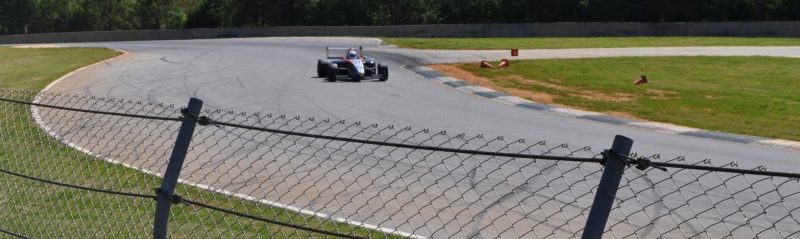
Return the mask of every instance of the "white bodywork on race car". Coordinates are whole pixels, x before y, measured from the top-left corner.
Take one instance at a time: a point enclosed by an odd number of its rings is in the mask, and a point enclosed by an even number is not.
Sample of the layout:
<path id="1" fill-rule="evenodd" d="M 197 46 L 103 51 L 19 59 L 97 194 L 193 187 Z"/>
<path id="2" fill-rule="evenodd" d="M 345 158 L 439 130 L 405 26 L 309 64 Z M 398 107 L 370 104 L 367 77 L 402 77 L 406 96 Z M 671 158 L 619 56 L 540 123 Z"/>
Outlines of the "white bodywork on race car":
<path id="1" fill-rule="evenodd" d="M 360 81 L 363 79 L 377 79 L 385 82 L 388 78 L 388 68 L 385 64 L 378 62 L 373 58 L 365 55 L 362 47 L 355 48 L 333 47 L 326 47 L 326 59 L 318 59 L 317 70 L 317 77 L 324 77 L 329 81 L 335 81 L 340 77 L 356 81 Z M 332 51 L 342 50 L 346 50 L 344 55 L 335 54 L 331 56 Z"/>
<path id="2" fill-rule="evenodd" d="M 363 59 L 357 58 L 353 59 L 349 59 L 349 60 L 359 74 L 362 75 L 365 73 L 364 64 L 364 63 Z"/>

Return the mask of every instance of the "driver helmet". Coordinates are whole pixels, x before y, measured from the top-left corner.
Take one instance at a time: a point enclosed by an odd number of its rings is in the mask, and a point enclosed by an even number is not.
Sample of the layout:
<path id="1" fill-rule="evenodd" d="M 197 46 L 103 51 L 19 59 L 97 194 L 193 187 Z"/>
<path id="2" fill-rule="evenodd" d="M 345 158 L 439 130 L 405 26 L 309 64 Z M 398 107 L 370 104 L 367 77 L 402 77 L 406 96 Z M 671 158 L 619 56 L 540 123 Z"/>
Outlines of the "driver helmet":
<path id="1" fill-rule="evenodd" d="M 357 58 L 357 52 L 353 50 L 350 50 L 349 52 L 348 50 L 347 57 L 348 58 L 352 59 Z"/>

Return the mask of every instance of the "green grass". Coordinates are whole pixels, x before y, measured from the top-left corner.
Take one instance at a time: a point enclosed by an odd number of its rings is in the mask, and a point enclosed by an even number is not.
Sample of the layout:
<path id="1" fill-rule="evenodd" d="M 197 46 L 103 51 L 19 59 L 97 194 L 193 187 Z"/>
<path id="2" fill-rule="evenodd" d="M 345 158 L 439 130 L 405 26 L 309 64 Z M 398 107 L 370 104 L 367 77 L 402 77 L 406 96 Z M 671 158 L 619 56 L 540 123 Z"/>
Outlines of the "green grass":
<path id="1" fill-rule="evenodd" d="M 733 37 L 542 37 L 540 38 L 384 38 L 384 43 L 407 48 L 455 50 L 481 50 L 522 49 L 553 49 L 576 48 L 608 48 L 631 47 L 667 47 L 690 46 L 800 46 L 800 38 L 755 38 Z"/>
<path id="2" fill-rule="evenodd" d="M 37 182 L 6 174 L 0 173 L 0 228 L 34 238 L 150 238 L 151 234 L 155 201 L 148 199 L 137 199 L 73 189 Z M 93 158 L 59 143 L 38 128 L 32 120 L 27 106 L 0 102 L 0 169 L 7 170 L 60 182 L 119 191 L 153 194 L 154 189 L 160 186 L 161 179 L 132 169 Z M 93 48 L 24 49 L 0 47 L 0 88 L 27 89 L 39 90 L 59 77 L 73 70 L 120 54 L 107 49 Z M 175 205 L 173 209 L 170 231 L 172 238 L 198 237 L 203 238 L 228 238 L 251 237 L 274 238 L 306 238 L 323 236 L 286 228 L 186 205 Z M 285 210 L 213 193 L 186 185 L 179 185 L 177 190 L 183 197 L 275 220 L 329 230 L 374 237 L 384 237 L 382 233 L 335 222 L 326 221 Z M 28 100 L 32 99 L 36 91 L 16 95 Z M 6 90 L 3 95 L 11 94 Z"/>
<path id="3" fill-rule="evenodd" d="M 106 49 L 98 48 L 53 48 L 23 49 L 7 47 L 0 47 L 0 88 L 25 89 L 41 89 L 54 80 L 78 68 L 106 59 L 119 55 L 120 53 Z"/>
<path id="4" fill-rule="evenodd" d="M 644 119 L 710 130 L 793 140 L 800 140 L 800 99 L 800 59 L 768 57 L 622 57 L 616 58 L 538 60 L 527 60 L 513 61 L 510 68 L 481 69 L 475 64 L 462 64 L 457 66 L 479 76 L 490 79 L 491 86 L 519 94 L 534 92 L 549 95 L 555 103 L 601 112 L 622 112 Z M 631 83 L 641 75 L 647 75 L 649 84 L 635 86 Z"/>

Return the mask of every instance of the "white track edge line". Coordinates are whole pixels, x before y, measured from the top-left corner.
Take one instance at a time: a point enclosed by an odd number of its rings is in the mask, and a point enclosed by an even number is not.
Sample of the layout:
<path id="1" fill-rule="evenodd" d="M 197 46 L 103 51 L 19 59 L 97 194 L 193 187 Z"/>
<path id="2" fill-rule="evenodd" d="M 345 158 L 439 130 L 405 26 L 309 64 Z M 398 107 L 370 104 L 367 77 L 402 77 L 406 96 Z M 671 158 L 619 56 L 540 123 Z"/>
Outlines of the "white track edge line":
<path id="1" fill-rule="evenodd" d="M 211 186 L 193 182 L 179 178 L 178 181 L 183 184 L 196 187 L 213 192 L 246 200 L 280 208 L 291 211 L 303 214 L 332 220 L 337 222 L 346 223 L 350 225 L 371 229 L 390 234 L 400 235 L 400 236 L 418 239 L 425 239 L 426 237 L 393 229 L 381 227 L 374 225 L 338 217 L 333 217 L 330 215 L 309 210 L 264 199 L 257 199 L 251 196 L 216 188 Z M 138 167 L 100 155 L 94 153 L 65 139 L 59 135 L 52 129 L 46 125 L 39 114 L 39 109 L 35 106 L 31 106 L 31 113 L 37 126 L 59 142 L 67 146 L 86 154 L 103 160 L 110 163 L 119 165 L 145 173 L 153 176 L 162 177 L 162 174 Z M 126 51 L 122 50 L 114 50 L 124 54 L 77 69 L 61 77 L 47 85 L 40 93 L 48 90 L 60 81 L 76 73 L 92 66 L 114 60 L 121 57 L 130 54 Z M 41 98 L 39 93 L 34 98 L 33 103 L 38 103 Z"/>

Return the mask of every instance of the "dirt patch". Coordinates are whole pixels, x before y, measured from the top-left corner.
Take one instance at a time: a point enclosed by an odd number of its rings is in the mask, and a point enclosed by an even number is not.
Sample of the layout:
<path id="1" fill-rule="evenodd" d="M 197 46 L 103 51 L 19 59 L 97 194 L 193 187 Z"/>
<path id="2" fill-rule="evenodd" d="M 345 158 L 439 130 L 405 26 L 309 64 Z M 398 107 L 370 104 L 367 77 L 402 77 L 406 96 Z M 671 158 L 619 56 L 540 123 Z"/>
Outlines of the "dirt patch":
<path id="1" fill-rule="evenodd" d="M 625 102 L 635 100 L 637 97 L 631 94 L 621 93 L 611 93 L 611 94 L 600 92 L 588 90 L 577 89 L 557 84 L 550 83 L 546 82 L 527 79 L 520 76 L 511 76 L 509 77 L 504 77 L 499 79 L 504 80 L 509 80 L 531 85 L 535 85 L 560 91 L 567 93 L 569 95 L 583 98 L 589 100 L 595 101 L 618 102 Z"/>
<path id="2" fill-rule="evenodd" d="M 644 120 L 631 114 L 626 112 L 612 111 L 606 111 L 608 112 L 603 112 L 609 115 L 615 116 L 621 118 L 636 120 Z"/>
<path id="3" fill-rule="evenodd" d="M 449 76 L 467 81 L 472 84 L 489 88 L 505 92 L 510 94 L 516 96 L 532 100 L 541 103 L 554 104 L 556 96 L 547 93 L 507 88 L 501 86 L 493 82 L 490 79 L 478 76 L 452 65 L 438 64 L 430 65 L 430 67 Z"/>
<path id="4" fill-rule="evenodd" d="M 465 70 L 459 68 L 453 65 L 436 64 L 429 66 L 447 75 L 464 80 L 475 85 L 483 86 L 489 88 L 506 92 L 516 96 L 530 99 L 539 102 L 553 104 L 559 96 L 550 93 L 516 89 L 501 86 L 495 83 L 490 79 L 483 77 L 477 76 Z M 522 76 L 506 76 L 497 79 L 500 81 L 512 81 L 527 85 L 533 85 L 558 91 L 563 92 L 568 95 L 582 98 L 593 101 L 622 102 L 631 101 L 636 99 L 636 95 L 621 93 L 611 93 L 611 94 L 595 91 L 579 89 L 574 88 L 552 83 L 523 78 Z"/>
<path id="5" fill-rule="evenodd" d="M 652 99 L 661 100 L 677 99 L 681 98 L 679 97 L 677 92 L 664 90 L 647 89 L 646 92 L 648 94 L 648 98 Z"/>
<path id="6" fill-rule="evenodd" d="M 705 99 L 716 100 L 725 98 L 726 97 L 722 97 L 713 95 L 705 95 L 704 97 Z"/>
<path id="7" fill-rule="evenodd" d="M 583 107 L 569 106 L 562 105 L 554 102 L 560 95 L 550 93 L 504 87 L 487 78 L 475 75 L 454 65 L 438 64 L 429 66 L 440 72 L 452 77 L 464 80 L 472 84 L 489 88 L 505 92 L 512 95 L 532 100 L 538 102 L 583 110 L 587 110 Z M 508 81 L 512 81 L 527 85 L 533 85 L 566 93 L 567 95 L 581 97 L 589 100 L 615 102 L 622 102 L 634 100 L 638 97 L 632 94 L 618 93 L 609 94 L 596 91 L 577 89 L 557 84 L 562 81 L 558 79 L 548 79 L 548 82 L 528 79 L 518 76 L 499 77 L 497 82 Z M 648 97 L 652 98 L 667 99 L 678 98 L 678 92 L 659 90 L 651 90 L 647 90 Z M 613 111 L 607 111 L 606 114 L 622 118 L 634 120 L 644 120 L 627 112 Z"/>

